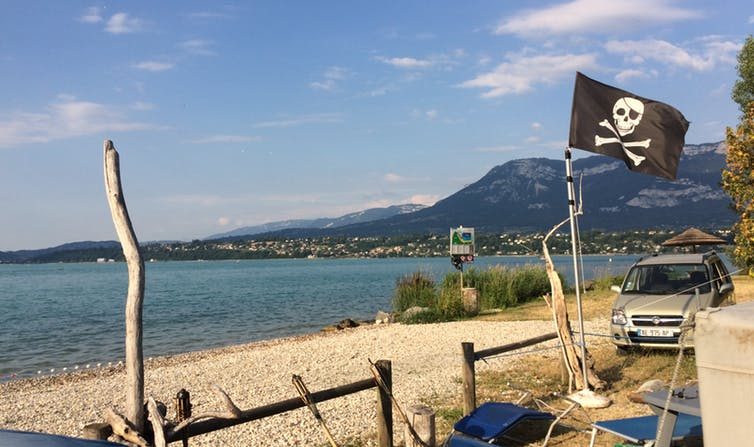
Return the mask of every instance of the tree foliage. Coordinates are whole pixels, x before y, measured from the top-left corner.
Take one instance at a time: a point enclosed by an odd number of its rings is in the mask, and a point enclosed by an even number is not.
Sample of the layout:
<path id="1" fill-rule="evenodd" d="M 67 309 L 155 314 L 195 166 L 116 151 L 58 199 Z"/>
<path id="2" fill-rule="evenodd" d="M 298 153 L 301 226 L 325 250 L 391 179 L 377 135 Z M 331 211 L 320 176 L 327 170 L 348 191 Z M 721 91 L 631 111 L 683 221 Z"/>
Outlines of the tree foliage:
<path id="1" fill-rule="evenodd" d="M 732 98 L 739 106 L 742 112 L 746 112 L 749 103 L 754 101 L 754 37 L 749 36 L 745 42 L 738 56 L 738 64 L 737 68 L 740 78 L 735 83 L 732 92 Z"/>
<path id="2" fill-rule="evenodd" d="M 739 216 L 739 220 L 733 226 L 735 248 L 733 252 L 733 262 L 741 267 L 754 268 L 754 101 L 751 101 L 746 109 L 739 126 L 735 129 L 728 128 L 726 132 L 727 154 L 727 166 L 722 173 L 722 186 L 732 199 L 732 207 Z M 753 90 L 750 94 L 754 94 Z"/>
<path id="3" fill-rule="evenodd" d="M 754 37 L 749 35 L 738 56 L 738 71 L 739 77 L 733 88 L 732 97 L 744 113 L 736 129 L 726 128 L 727 165 L 722 174 L 722 187 L 732 199 L 732 207 L 740 218 L 733 226 L 734 239 L 733 262 L 740 267 L 749 268 L 750 273 L 754 272 Z"/>

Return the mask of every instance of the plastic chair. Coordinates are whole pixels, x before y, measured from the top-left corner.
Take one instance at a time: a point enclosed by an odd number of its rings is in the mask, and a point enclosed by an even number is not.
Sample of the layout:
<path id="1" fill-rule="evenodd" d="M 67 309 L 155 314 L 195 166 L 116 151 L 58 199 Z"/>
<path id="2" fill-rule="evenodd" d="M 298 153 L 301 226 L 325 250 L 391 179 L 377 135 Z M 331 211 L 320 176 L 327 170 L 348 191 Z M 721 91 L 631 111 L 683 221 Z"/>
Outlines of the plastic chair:
<path id="1" fill-rule="evenodd" d="M 463 447 L 488 446 L 504 436 L 521 422 L 526 421 L 551 421 L 557 419 L 552 414 L 534 410 L 510 403 L 488 402 L 481 405 L 454 425 L 454 431 L 445 443 L 446 447 Z"/>
<path id="2" fill-rule="evenodd" d="M 649 447 L 654 445 L 659 416 L 655 415 L 646 416 L 602 421 L 596 422 L 592 424 L 592 433 L 589 446 L 593 447 L 595 442 L 598 431 L 601 431 L 613 434 L 633 443 L 640 444 Z M 673 440 L 677 440 L 692 437 L 702 437 L 702 422 L 700 417 L 680 413 L 677 418 L 673 433 Z"/>

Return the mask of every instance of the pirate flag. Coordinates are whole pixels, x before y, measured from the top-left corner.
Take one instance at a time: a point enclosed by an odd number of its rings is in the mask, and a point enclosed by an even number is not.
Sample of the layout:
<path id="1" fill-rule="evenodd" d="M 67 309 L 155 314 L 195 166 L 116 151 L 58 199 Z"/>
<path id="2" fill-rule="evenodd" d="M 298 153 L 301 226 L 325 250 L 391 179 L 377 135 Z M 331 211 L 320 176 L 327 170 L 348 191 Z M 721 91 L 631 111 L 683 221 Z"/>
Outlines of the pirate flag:
<path id="1" fill-rule="evenodd" d="M 574 91 L 569 140 L 569 146 L 614 157 L 623 160 L 630 170 L 675 180 L 678 163 L 684 144 L 684 139 L 689 123 L 678 110 L 664 103 L 641 97 L 591 79 L 577 71 Z"/>

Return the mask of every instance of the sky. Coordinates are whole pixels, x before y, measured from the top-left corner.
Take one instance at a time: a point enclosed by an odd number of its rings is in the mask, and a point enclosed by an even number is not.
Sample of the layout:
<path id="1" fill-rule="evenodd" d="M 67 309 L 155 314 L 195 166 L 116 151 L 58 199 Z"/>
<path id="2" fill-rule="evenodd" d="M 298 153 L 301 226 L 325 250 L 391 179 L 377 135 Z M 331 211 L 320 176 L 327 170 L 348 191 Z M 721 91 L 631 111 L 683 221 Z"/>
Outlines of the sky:
<path id="1" fill-rule="evenodd" d="M 675 107 L 691 122 L 685 143 L 698 144 L 723 140 L 726 126 L 735 126 L 741 113 L 730 98 L 740 47 L 754 29 L 754 1 L 716 2 L 657 0 L 610 2 L 598 0 L 548 1 L 282 1 L 6 1 L 0 8 L 0 251 L 50 247 L 73 241 L 117 239 L 105 195 L 103 175 L 103 140 L 112 139 L 119 153 L 124 196 L 139 241 L 198 239 L 244 226 L 289 219 L 333 217 L 365 209 L 407 203 L 431 204 L 482 178 L 491 168 L 514 159 L 533 157 L 562 158 L 567 142 L 575 72 Z M 578 158 L 592 154 L 575 150 Z"/>

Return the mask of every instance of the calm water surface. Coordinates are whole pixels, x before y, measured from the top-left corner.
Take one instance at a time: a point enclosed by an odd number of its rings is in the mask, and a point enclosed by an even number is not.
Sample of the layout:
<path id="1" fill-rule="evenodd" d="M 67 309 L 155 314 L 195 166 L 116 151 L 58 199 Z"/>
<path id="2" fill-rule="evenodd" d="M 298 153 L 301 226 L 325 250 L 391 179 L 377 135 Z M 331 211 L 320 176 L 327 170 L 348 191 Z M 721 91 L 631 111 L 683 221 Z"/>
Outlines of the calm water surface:
<path id="1" fill-rule="evenodd" d="M 372 319 L 378 310 L 389 310 L 396 278 L 420 269 L 431 273 L 438 279 L 453 270 L 447 258 L 396 258 L 390 259 L 345 259 L 220 261 L 206 262 L 163 262 L 147 264 L 144 309 L 144 357 L 178 353 L 312 332 L 345 318 Z M 127 272 L 125 263 L 84 264 L 0 265 L 0 380 L 46 373 L 88 364 L 116 362 L 124 358 L 124 307 L 127 285 Z M 584 258 L 584 271 L 586 279 L 607 274 L 623 274 L 639 256 L 589 256 Z M 481 257 L 474 263 L 478 269 L 497 264 L 507 265 L 544 264 L 537 257 Z M 554 258 L 557 269 L 573 282 L 570 256 Z"/>

